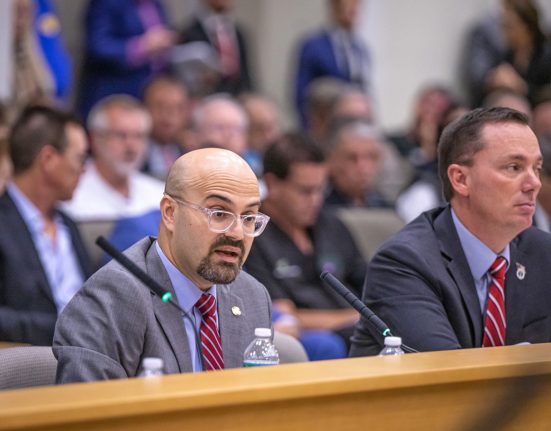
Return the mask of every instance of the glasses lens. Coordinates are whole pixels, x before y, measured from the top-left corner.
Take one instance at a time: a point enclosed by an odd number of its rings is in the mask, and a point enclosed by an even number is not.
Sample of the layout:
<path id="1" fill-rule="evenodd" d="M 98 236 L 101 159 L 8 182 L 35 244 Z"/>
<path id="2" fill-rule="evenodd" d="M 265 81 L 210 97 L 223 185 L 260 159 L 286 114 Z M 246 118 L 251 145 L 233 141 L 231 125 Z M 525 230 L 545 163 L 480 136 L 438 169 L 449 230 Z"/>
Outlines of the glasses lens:
<path id="1" fill-rule="evenodd" d="M 209 215 L 209 226 L 213 231 L 222 232 L 226 231 L 233 223 L 236 217 L 231 213 L 221 210 L 212 210 Z"/>

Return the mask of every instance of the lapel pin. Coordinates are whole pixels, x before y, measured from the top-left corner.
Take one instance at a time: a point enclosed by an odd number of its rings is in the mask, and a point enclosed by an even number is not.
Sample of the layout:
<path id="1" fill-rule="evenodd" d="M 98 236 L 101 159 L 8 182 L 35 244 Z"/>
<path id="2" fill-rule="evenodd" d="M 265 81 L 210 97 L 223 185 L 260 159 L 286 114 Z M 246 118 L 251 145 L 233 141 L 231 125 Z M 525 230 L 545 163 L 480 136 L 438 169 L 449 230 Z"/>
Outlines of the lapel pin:
<path id="1" fill-rule="evenodd" d="M 517 262 L 516 265 L 517 269 L 516 271 L 516 275 L 519 280 L 523 280 L 524 279 L 526 274 L 526 270 L 525 266 Z"/>
<path id="2" fill-rule="evenodd" d="M 242 313 L 239 307 L 237 306 L 233 306 L 231 309 L 232 314 L 235 316 L 240 316 Z"/>

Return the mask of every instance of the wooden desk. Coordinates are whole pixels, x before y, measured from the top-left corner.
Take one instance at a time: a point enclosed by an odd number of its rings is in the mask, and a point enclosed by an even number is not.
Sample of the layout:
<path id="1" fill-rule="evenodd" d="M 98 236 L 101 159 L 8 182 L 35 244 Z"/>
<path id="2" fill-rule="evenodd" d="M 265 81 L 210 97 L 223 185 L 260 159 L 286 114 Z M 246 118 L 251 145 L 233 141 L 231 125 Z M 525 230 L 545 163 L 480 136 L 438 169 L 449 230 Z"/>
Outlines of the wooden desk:
<path id="1" fill-rule="evenodd" d="M 274 367 L 230 370 L 197 374 L 164 376 L 156 380 L 134 379 L 0 392 L 0 429 L 83 430 L 259 430 L 267 431 L 298 430 L 443 430 L 542 430 L 551 428 L 551 344 L 426 353 L 396 357 L 377 357 L 285 365 Z"/>

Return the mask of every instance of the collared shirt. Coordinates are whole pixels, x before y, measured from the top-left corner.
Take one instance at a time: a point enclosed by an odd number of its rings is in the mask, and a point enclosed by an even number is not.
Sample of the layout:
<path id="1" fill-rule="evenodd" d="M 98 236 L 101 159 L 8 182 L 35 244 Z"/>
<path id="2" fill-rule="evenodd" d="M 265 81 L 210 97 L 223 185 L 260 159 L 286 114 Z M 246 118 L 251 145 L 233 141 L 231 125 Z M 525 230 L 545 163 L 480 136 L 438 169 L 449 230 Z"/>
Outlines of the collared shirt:
<path id="1" fill-rule="evenodd" d="M 68 228 L 59 214 L 54 214 L 54 220 L 56 231 L 55 240 L 45 233 L 45 220 L 37 208 L 18 188 L 15 184 L 11 183 L 8 186 L 8 191 L 29 230 L 52 292 L 57 311 L 59 315 L 68 302 L 81 287 L 84 281 L 84 276 L 73 247 L 71 236 Z"/>
<path id="2" fill-rule="evenodd" d="M 93 221 L 110 220 L 128 217 L 135 217 L 159 208 L 159 203 L 164 193 L 164 182 L 140 172 L 131 172 L 128 179 L 129 196 L 126 197 L 113 188 L 100 174 L 93 162 L 88 162 L 84 173 L 81 178 L 71 200 L 63 203 L 59 206 L 76 221 Z"/>
<path id="3" fill-rule="evenodd" d="M 173 265 L 163 252 L 157 241 L 155 245 L 157 252 L 169 276 L 171 283 L 174 288 L 179 305 L 188 315 L 192 319 L 187 319 L 182 316 L 187 337 L 192 360 L 193 371 L 198 372 L 202 371 L 201 365 L 200 338 L 200 326 L 202 318 L 200 311 L 194 306 L 204 292 L 200 289 L 179 270 Z M 214 285 L 205 293 L 209 293 L 217 299 L 216 289 L 216 285 Z M 219 323 L 218 312 L 216 309 L 217 321 Z M 193 320 L 193 323 L 189 320 Z"/>
<path id="4" fill-rule="evenodd" d="M 339 68 L 344 75 L 348 76 L 351 82 L 357 84 L 361 87 L 364 87 L 365 81 L 365 73 L 360 44 L 355 35 L 352 31 L 348 31 L 342 28 L 336 27 L 330 33 L 330 37 Z"/>
<path id="5" fill-rule="evenodd" d="M 452 218 L 458 234 L 461 244 L 472 274 L 480 304 L 481 312 L 484 315 L 486 308 L 488 288 L 491 280 L 489 269 L 498 256 L 503 256 L 509 264 L 510 260 L 510 248 L 508 244 L 501 253 L 496 254 L 470 232 L 461 222 L 456 215 L 452 208 Z"/>

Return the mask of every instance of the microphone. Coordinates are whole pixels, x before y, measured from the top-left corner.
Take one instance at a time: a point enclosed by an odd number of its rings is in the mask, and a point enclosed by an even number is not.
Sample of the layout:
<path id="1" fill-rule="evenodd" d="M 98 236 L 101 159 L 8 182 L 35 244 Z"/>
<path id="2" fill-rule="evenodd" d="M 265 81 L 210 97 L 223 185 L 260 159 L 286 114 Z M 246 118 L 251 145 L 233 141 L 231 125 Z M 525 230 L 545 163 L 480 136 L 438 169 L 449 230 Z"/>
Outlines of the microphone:
<path id="1" fill-rule="evenodd" d="M 340 282 L 335 276 L 328 272 L 325 271 L 321 273 L 320 277 L 325 283 L 336 291 L 340 295 L 370 323 L 376 330 L 380 334 L 384 337 L 393 336 L 388 326 L 370 309 Z M 402 347 L 405 351 L 412 353 L 418 351 L 403 344 Z"/>
<path id="2" fill-rule="evenodd" d="M 197 333 L 195 322 L 189 315 L 177 302 L 173 300 L 171 292 L 167 291 L 155 280 L 133 262 L 125 255 L 117 249 L 108 241 L 102 236 L 96 238 L 96 244 L 111 257 L 120 264 L 139 280 L 154 294 L 160 298 L 163 302 L 171 304 L 173 306 L 182 313 L 183 317 L 189 321 L 192 326 L 195 337 L 195 342 L 200 362 L 201 369 L 204 369 L 201 346 L 199 342 L 199 337 Z"/>

